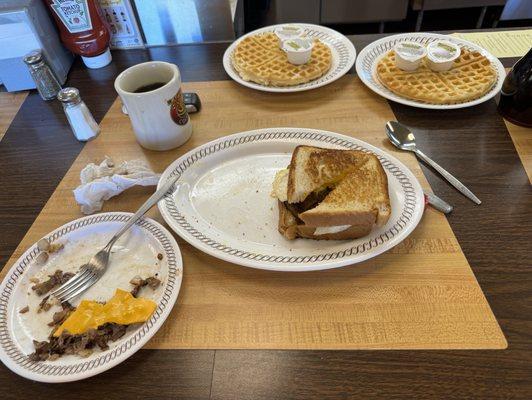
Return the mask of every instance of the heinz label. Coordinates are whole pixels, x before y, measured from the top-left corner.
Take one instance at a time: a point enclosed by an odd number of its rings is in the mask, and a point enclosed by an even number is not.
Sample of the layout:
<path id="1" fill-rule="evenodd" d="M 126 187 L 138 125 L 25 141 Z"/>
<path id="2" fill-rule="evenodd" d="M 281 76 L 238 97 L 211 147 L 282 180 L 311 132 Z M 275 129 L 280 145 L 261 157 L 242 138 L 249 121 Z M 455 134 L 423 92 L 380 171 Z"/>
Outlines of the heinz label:
<path id="1" fill-rule="evenodd" d="M 87 0 L 53 0 L 51 7 L 61 20 L 70 33 L 76 33 L 86 31 L 92 29 L 92 24 L 87 4 Z"/>

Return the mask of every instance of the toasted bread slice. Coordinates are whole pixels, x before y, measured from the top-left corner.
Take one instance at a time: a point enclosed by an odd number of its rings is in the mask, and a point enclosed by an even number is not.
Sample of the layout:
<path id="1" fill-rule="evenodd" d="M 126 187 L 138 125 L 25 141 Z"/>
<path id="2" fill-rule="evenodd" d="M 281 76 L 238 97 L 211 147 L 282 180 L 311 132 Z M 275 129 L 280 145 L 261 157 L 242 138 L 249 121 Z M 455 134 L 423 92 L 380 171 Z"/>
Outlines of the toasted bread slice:
<path id="1" fill-rule="evenodd" d="M 298 203 L 303 201 L 310 193 L 319 191 L 328 187 L 333 187 L 352 171 L 358 168 L 367 161 L 368 154 L 360 151 L 327 149 L 302 145 L 296 147 L 293 153 L 289 170 L 287 194 L 288 203 Z"/>
<path id="2" fill-rule="evenodd" d="M 382 225 L 386 223 L 391 213 L 386 172 L 375 155 L 357 151 L 325 149 L 308 146 L 299 146 L 295 149 L 289 169 L 278 171 L 273 184 L 272 196 L 278 199 L 279 213 L 279 231 L 288 239 L 303 238 L 335 240 L 355 239 L 369 234 L 375 224 Z M 316 228 L 346 226 L 350 227 L 341 231 L 316 235 Z M 312 203 L 312 198 L 321 193 L 317 205 Z M 295 199 L 300 201 L 290 201 Z"/>
<path id="3" fill-rule="evenodd" d="M 372 224 L 382 225 L 386 223 L 390 215 L 391 211 L 389 198 L 387 176 L 377 157 L 371 154 L 366 154 L 366 161 L 355 170 L 351 170 L 317 206 L 301 213 L 297 216 L 307 225 L 319 227 L 343 225 L 361 225 Z"/>
<path id="4" fill-rule="evenodd" d="M 373 223 L 369 224 L 361 224 L 353 225 L 346 229 L 339 232 L 322 234 L 318 235 L 315 234 L 316 228 L 298 222 L 297 218 L 285 206 L 284 202 L 278 201 L 279 213 L 279 217 L 278 228 L 279 232 L 289 240 L 293 240 L 299 237 L 318 240 L 347 240 L 359 238 L 368 235 L 373 227 Z"/>

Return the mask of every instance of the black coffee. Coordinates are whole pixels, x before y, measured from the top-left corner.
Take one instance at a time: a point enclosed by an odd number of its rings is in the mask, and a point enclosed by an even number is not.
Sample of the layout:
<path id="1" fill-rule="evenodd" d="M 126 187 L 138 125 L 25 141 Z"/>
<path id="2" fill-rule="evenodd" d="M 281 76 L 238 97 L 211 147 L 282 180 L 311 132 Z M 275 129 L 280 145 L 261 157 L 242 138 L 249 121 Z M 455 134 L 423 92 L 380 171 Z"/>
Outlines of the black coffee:
<path id="1" fill-rule="evenodd" d="M 157 89 L 165 85 L 167 83 L 163 82 L 157 82 L 155 83 L 154 83 L 142 86 L 133 91 L 135 92 L 133 93 L 140 93 L 152 91 Z"/>

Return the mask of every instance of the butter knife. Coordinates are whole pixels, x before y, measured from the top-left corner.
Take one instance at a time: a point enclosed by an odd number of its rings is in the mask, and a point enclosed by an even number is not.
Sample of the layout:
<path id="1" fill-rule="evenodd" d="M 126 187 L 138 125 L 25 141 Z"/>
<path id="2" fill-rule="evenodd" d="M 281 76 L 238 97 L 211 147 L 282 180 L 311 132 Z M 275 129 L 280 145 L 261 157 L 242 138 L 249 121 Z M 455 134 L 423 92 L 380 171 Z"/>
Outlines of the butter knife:
<path id="1" fill-rule="evenodd" d="M 431 193 L 425 192 L 424 191 L 425 198 L 428 204 L 430 205 L 437 210 L 445 214 L 449 214 L 453 209 L 453 206 L 452 206 L 442 199 L 436 195 Z"/>

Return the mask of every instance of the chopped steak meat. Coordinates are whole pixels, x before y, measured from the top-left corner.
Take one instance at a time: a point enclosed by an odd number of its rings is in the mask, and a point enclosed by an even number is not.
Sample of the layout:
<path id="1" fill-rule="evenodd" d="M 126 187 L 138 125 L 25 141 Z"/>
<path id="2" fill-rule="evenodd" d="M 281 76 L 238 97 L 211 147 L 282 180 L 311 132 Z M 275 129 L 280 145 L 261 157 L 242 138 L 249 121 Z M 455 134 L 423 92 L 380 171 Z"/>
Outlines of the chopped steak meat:
<path id="1" fill-rule="evenodd" d="M 51 308 L 52 304 L 48 302 L 49 297 L 50 298 L 49 294 L 48 296 L 44 297 L 40 303 L 37 311 L 39 313 L 42 311 L 47 311 Z"/>
<path id="2" fill-rule="evenodd" d="M 67 318 L 75 309 L 70 303 L 66 302 L 62 304 L 62 310 L 53 314 L 52 321 L 47 325 L 52 327 L 56 327 L 62 324 Z"/>
<path id="3" fill-rule="evenodd" d="M 158 278 L 152 277 L 148 277 L 146 280 L 147 284 L 151 289 L 155 289 L 159 286 L 161 282 Z"/>
<path id="4" fill-rule="evenodd" d="M 66 354 L 76 354 L 85 357 L 91 354 L 93 349 L 97 346 L 103 350 L 109 349 L 108 342 L 117 340 L 125 334 L 127 326 L 113 323 L 107 323 L 95 329 L 92 329 L 82 334 L 72 335 L 65 331 L 60 336 L 56 337 L 51 334 L 48 341 L 34 341 L 35 351 L 29 356 L 31 360 L 36 361 L 52 360 Z"/>
<path id="5" fill-rule="evenodd" d="M 141 277 L 137 275 L 131 279 L 129 283 L 135 286 L 141 286 L 144 281 Z"/>
<path id="6" fill-rule="evenodd" d="M 284 202 L 285 207 L 290 211 L 299 223 L 304 222 L 299 218 L 299 214 L 310 209 L 315 207 L 325 199 L 332 189 L 330 188 L 326 188 L 318 192 L 313 192 L 306 197 L 302 202 L 298 203 L 292 203 Z"/>
<path id="7" fill-rule="evenodd" d="M 58 251 L 64 248 L 64 244 L 60 243 L 53 243 L 49 245 L 48 253 L 53 253 Z"/>
<path id="8" fill-rule="evenodd" d="M 20 312 L 18 313 L 22 314 L 27 313 L 29 310 L 29 306 L 26 306 L 24 307 L 18 311 Z"/>
<path id="9" fill-rule="evenodd" d="M 53 319 L 48 325 L 54 328 L 47 341 L 34 341 L 35 351 L 29 356 L 31 360 L 35 361 L 54 360 L 66 354 L 75 354 L 86 358 L 97 347 L 104 351 L 109 348 L 108 343 L 116 340 L 122 337 L 125 333 L 128 325 L 112 323 L 107 323 L 95 329 L 91 329 L 83 334 L 72 335 L 65 330 L 58 337 L 52 336 L 58 326 L 62 324 L 76 308 L 68 303 L 63 303 L 61 311 L 54 313 Z M 58 284 L 62 284 L 74 274 L 63 273 L 59 270 L 50 276 L 48 281 L 36 285 L 32 288 L 39 294 L 45 294 Z M 130 282 L 134 287 L 131 292 L 134 297 L 136 297 L 141 288 L 145 286 L 155 289 L 161 284 L 160 280 L 154 276 L 143 279 L 137 275 Z M 52 304 L 48 302 L 50 296 L 48 294 L 40 303 L 38 312 L 42 310 L 49 310 Z"/>
<path id="10" fill-rule="evenodd" d="M 131 294 L 136 298 L 141 288 L 145 286 L 149 286 L 151 289 L 155 290 L 161 283 L 161 281 L 157 278 L 153 276 L 148 278 L 144 279 L 138 276 L 133 277 L 130 282 L 134 287 L 131 291 Z"/>
<path id="11" fill-rule="evenodd" d="M 43 282 L 35 284 L 32 288 L 36 293 L 37 295 L 41 296 L 47 293 L 53 289 L 57 286 L 61 285 L 68 281 L 68 280 L 74 276 L 74 274 L 69 272 L 64 273 L 60 270 L 56 270 L 53 275 L 49 275 L 49 279 Z"/>

